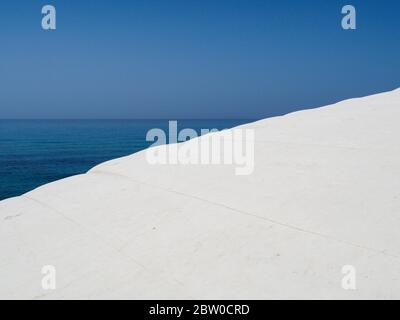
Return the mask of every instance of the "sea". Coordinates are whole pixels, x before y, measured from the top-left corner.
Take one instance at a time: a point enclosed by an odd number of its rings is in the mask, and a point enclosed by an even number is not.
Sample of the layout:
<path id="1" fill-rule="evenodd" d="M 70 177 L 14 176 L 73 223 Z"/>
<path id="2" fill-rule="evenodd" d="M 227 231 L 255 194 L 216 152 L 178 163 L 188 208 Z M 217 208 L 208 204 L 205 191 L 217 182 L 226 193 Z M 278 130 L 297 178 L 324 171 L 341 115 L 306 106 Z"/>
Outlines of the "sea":
<path id="1" fill-rule="evenodd" d="M 150 146 L 154 142 L 146 141 L 146 133 L 153 128 L 159 128 L 168 133 L 169 120 L 0 120 L 0 200 L 18 196 L 45 184 L 71 176 L 84 173 L 96 165 L 106 161 L 138 152 Z M 177 120 L 179 130 L 186 128 L 192 128 L 200 134 L 200 129 L 216 129 L 220 130 L 234 127 L 252 121 L 248 119 L 242 120 L 190 120 Z"/>

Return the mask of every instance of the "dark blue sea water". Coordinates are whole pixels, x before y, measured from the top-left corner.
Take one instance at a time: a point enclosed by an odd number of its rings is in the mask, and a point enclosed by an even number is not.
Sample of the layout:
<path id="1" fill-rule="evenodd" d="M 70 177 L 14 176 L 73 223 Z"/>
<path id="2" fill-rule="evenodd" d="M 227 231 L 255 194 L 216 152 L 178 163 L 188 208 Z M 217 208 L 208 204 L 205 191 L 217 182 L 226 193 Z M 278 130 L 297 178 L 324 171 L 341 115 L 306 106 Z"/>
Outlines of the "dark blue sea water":
<path id="1" fill-rule="evenodd" d="M 0 120 L 0 200 L 20 195 L 41 185 L 63 178 L 85 172 L 96 165 L 105 161 L 134 153 L 148 147 L 152 142 L 146 142 L 146 133 L 153 128 L 160 128 L 168 132 L 168 120 Z M 178 129 L 192 128 L 199 132 L 201 128 L 208 129 L 220 129 L 229 128 L 251 121 L 247 120 L 178 120 Z"/>

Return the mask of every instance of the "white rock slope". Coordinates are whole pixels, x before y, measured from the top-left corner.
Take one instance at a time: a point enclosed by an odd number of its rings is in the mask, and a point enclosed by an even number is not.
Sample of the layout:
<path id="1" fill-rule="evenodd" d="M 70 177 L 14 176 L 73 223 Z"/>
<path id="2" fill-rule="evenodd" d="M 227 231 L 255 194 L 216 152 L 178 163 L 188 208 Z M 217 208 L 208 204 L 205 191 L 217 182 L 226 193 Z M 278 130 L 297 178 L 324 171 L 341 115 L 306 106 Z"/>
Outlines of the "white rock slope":
<path id="1" fill-rule="evenodd" d="M 248 176 L 235 176 L 232 166 L 167 165 L 161 166 L 148 165 L 144 152 L 102 164 L 86 174 L 65 179 L 39 188 L 20 197 L 0 202 L 0 298 L 7 299 L 83 299 L 102 298 L 145 299 L 149 298 L 252 299 L 317 299 L 400 298 L 400 89 L 391 92 L 346 101 L 322 108 L 298 112 L 245 125 L 256 130 L 255 172 Z M 56 267 L 56 290 L 43 290 L 41 269 L 45 264 Z M 344 265 L 353 265 L 356 271 L 356 290 L 344 290 L 341 285 Z"/>

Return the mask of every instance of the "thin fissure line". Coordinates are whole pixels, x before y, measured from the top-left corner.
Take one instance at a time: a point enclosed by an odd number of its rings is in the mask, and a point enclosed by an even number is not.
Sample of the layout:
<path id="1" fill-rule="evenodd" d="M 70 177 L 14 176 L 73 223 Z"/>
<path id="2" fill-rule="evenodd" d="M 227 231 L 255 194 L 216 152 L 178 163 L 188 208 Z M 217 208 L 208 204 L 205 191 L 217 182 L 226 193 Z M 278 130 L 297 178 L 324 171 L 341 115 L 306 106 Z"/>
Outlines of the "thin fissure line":
<path id="1" fill-rule="evenodd" d="M 135 264 L 147 271 L 148 271 L 147 267 L 129 255 L 128 255 L 124 253 L 120 249 L 109 243 L 109 241 L 94 231 L 87 227 L 68 217 L 58 210 L 36 199 L 26 195 L 22 196 L 27 198 L 27 199 L 37 203 L 45 207 L 66 219 L 67 220 L 74 224 L 90 233 L 93 236 L 99 239 L 105 243 L 112 249 L 119 253 L 120 254 L 124 257 L 130 260 Z"/>
<path id="2" fill-rule="evenodd" d="M 68 217 L 60 211 L 47 204 L 41 201 L 26 195 L 21 195 L 31 201 L 32 201 L 37 203 L 42 206 L 47 208 L 52 211 L 61 216 L 67 220 L 83 229 L 84 229 L 95 237 L 99 239 L 109 246 L 110 248 L 114 250 L 119 254 L 130 262 L 142 268 L 146 272 L 152 276 L 154 275 L 154 272 L 147 267 L 143 264 L 134 258 L 129 254 L 122 251 L 124 247 L 117 247 L 110 243 L 107 239 L 102 237 L 101 235 L 87 227 Z M 167 281 L 171 281 L 180 286 L 184 285 L 174 278 L 168 278 L 163 276 L 161 277 Z M 74 282 L 78 279 L 74 279 L 73 282 Z M 118 239 L 122 242 L 124 241 Z M 67 286 L 63 287 L 64 288 Z"/>
<path id="3" fill-rule="evenodd" d="M 277 225 L 304 233 L 310 234 L 341 243 L 380 254 L 398 259 L 400 259 L 400 256 L 393 254 L 388 253 L 383 250 L 373 248 L 361 245 L 344 240 L 339 239 L 331 236 L 314 231 L 309 230 L 305 229 L 282 222 L 278 221 L 251 213 L 240 210 L 220 203 L 205 199 L 178 191 L 158 186 L 148 183 L 136 180 L 132 178 L 116 173 L 101 171 L 97 170 L 95 171 L 91 171 L 90 174 L 100 174 L 116 176 L 132 181 L 136 183 L 144 185 L 165 191 L 173 193 L 200 201 L 209 203 L 218 206 L 222 207 L 234 212 L 249 216 L 266 221 Z"/>

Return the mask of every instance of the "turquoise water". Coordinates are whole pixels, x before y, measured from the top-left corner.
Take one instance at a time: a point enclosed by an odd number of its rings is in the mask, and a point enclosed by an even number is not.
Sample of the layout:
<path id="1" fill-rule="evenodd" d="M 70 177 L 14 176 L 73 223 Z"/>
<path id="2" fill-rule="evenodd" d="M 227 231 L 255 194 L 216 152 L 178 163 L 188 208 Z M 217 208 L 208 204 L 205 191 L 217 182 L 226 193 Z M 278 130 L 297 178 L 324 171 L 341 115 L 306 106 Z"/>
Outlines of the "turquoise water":
<path id="1" fill-rule="evenodd" d="M 168 129 L 168 120 L 0 120 L 0 200 L 20 195 L 41 185 L 60 179 L 85 172 L 96 165 L 105 161 L 134 153 L 147 147 L 153 142 L 147 142 L 145 138 L 148 130 L 155 128 Z M 178 129 L 193 128 L 198 132 L 202 129 L 220 129 L 229 128 L 251 121 L 247 120 L 178 120 Z"/>

